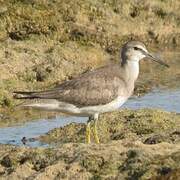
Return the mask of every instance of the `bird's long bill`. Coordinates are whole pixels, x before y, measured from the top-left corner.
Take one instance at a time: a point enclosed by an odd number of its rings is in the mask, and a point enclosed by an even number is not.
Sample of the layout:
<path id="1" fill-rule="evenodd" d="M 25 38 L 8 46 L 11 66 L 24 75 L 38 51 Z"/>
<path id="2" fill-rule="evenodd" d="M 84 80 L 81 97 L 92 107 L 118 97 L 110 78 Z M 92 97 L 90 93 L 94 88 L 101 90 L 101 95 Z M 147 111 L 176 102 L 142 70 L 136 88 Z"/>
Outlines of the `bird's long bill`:
<path id="1" fill-rule="evenodd" d="M 156 57 L 150 53 L 148 51 L 146 54 L 146 58 L 147 57 L 156 62 L 169 68 L 170 66 L 157 57 Z"/>

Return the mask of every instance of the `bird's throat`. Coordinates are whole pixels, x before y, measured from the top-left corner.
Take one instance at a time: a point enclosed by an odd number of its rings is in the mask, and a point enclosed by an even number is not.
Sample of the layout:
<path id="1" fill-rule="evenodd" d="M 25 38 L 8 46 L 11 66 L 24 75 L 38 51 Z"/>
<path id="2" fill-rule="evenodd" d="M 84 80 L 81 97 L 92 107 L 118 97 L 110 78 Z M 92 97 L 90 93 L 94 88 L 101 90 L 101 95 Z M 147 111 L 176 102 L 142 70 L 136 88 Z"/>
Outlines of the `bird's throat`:
<path id="1" fill-rule="evenodd" d="M 125 68 L 126 68 L 126 70 L 127 76 L 125 77 L 129 78 L 126 80 L 133 82 L 135 82 L 137 80 L 139 73 L 139 62 L 137 61 L 128 61 Z"/>

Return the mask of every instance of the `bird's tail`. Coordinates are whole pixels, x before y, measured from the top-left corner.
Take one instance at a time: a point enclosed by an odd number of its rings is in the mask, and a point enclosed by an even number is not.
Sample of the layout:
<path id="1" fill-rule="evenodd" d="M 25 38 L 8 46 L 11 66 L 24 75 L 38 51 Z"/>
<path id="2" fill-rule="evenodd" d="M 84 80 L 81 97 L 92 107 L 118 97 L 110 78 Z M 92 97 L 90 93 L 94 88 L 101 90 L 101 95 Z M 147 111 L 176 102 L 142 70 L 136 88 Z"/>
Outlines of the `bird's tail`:
<path id="1" fill-rule="evenodd" d="M 51 96 L 46 96 L 50 94 L 48 91 L 34 92 L 14 91 L 14 98 L 17 99 L 28 99 L 28 102 L 25 101 L 21 103 L 16 106 L 18 108 L 23 108 L 28 109 L 30 108 L 44 110 L 48 111 L 57 110 L 59 109 L 59 102 L 57 100 L 48 98 Z"/>
<path id="2" fill-rule="evenodd" d="M 19 109 L 19 108 L 22 109 L 32 109 L 30 108 L 36 109 L 49 111 L 56 110 L 59 108 L 59 102 L 57 100 L 49 99 L 45 99 L 30 97 L 19 97 L 16 99 L 25 99 L 25 101 L 22 102 L 16 105 L 16 108 Z M 27 98 L 29 100 L 27 101 L 26 101 Z"/>
<path id="3" fill-rule="evenodd" d="M 14 93 L 14 96 L 12 96 L 16 99 L 30 99 L 39 98 L 36 93 L 37 92 L 28 92 L 20 91 L 16 91 L 12 93 Z"/>

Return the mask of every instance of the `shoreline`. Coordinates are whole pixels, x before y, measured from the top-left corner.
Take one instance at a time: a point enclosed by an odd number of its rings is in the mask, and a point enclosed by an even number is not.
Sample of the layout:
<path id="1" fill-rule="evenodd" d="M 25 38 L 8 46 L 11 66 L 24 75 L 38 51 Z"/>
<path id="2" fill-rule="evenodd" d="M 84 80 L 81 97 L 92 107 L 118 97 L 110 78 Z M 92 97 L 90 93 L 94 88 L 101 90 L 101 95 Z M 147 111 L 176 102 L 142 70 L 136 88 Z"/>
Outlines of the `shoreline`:
<path id="1" fill-rule="evenodd" d="M 73 123 L 61 128 L 57 128 L 42 136 L 38 139 L 43 142 L 49 142 L 56 145 L 52 147 L 39 147 L 35 148 L 27 147 L 19 147 L 11 145 L 0 145 L 0 178 L 4 179 L 11 178 L 17 179 L 30 178 L 59 178 L 63 179 L 70 178 L 86 179 L 95 178 L 130 178 L 135 177 L 143 179 L 154 178 L 179 177 L 179 163 L 180 153 L 179 155 L 180 141 L 179 131 L 180 129 L 180 118 L 178 114 L 155 110 L 144 109 L 135 111 L 125 110 L 117 112 L 105 114 L 99 120 L 98 127 L 102 143 L 98 145 L 93 143 L 91 144 L 84 144 L 85 130 L 85 124 L 77 124 Z"/>

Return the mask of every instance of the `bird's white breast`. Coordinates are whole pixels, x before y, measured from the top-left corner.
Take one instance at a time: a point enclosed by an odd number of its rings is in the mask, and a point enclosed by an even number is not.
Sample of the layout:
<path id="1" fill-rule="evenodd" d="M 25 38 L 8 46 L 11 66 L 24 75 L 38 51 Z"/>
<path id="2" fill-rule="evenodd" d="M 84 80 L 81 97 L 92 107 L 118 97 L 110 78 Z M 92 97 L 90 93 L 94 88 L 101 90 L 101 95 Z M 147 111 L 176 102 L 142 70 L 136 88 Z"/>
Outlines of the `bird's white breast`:
<path id="1" fill-rule="evenodd" d="M 85 114 L 83 113 L 87 114 L 90 114 L 101 113 L 113 111 L 118 109 L 119 108 L 126 102 L 127 98 L 127 97 L 118 96 L 116 99 L 109 103 L 104 105 L 91 106 L 83 107 L 79 109 L 80 113 Z"/>

